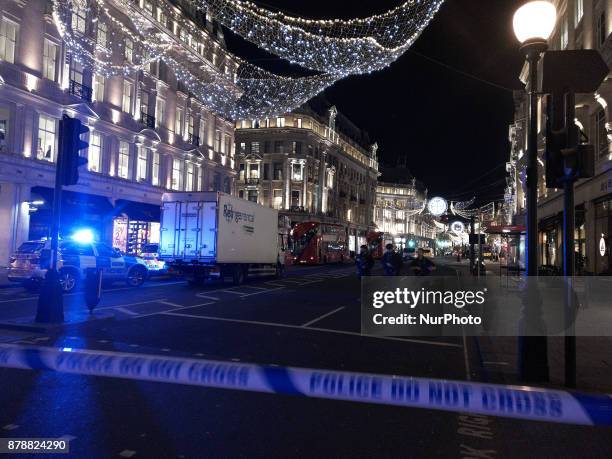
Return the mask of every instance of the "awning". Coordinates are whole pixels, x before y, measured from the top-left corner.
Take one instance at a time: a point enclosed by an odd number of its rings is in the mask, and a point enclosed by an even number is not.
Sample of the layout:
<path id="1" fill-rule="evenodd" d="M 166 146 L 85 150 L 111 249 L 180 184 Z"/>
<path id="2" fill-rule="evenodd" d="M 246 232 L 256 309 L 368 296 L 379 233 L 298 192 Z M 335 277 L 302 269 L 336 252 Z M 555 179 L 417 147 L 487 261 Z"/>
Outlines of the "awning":
<path id="1" fill-rule="evenodd" d="M 142 203 L 126 200 L 117 200 L 115 206 L 114 215 L 118 216 L 123 214 L 131 220 L 149 222 L 160 222 L 160 213 L 161 206 L 144 203 Z"/>

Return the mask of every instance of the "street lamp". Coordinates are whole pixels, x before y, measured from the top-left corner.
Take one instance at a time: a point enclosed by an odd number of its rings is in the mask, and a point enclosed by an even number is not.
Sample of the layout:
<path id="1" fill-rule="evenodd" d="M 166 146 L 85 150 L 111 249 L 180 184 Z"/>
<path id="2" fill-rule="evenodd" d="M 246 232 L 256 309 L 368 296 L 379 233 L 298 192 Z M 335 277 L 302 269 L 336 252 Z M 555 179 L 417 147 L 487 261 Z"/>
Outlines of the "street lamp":
<path id="1" fill-rule="evenodd" d="M 526 268 L 528 276 L 537 276 L 537 209 L 538 175 L 537 155 L 538 149 L 537 127 L 538 115 L 538 63 L 543 52 L 548 49 L 547 41 L 554 29 L 556 21 L 556 7 L 548 1 L 538 0 L 528 2 L 516 11 L 513 21 L 515 35 L 522 44 L 521 50 L 525 53 L 529 68 L 529 84 L 530 107 L 528 137 L 526 195 L 527 193 L 527 258 Z"/>
<path id="2" fill-rule="evenodd" d="M 516 11 L 513 21 L 515 35 L 522 44 L 521 49 L 524 53 L 529 67 L 529 76 L 528 85 L 530 105 L 529 114 L 526 190 L 527 198 L 527 217 L 526 226 L 527 230 L 526 269 L 527 276 L 537 276 L 538 272 L 537 265 L 538 261 L 537 252 L 537 231 L 538 157 L 538 134 L 537 130 L 538 116 L 538 63 L 542 55 L 548 48 L 548 40 L 554 29 L 556 21 L 556 7 L 548 1 L 539 0 L 528 2 Z M 548 372 L 547 340 L 545 336 L 535 336 L 531 337 L 519 336 L 519 369 L 521 378 L 525 381 L 548 381 Z M 539 305 L 537 291 L 533 291 L 532 286 L 527 285 L 528 293 L 525 308 L 528 315 L 538 314 Z"/>

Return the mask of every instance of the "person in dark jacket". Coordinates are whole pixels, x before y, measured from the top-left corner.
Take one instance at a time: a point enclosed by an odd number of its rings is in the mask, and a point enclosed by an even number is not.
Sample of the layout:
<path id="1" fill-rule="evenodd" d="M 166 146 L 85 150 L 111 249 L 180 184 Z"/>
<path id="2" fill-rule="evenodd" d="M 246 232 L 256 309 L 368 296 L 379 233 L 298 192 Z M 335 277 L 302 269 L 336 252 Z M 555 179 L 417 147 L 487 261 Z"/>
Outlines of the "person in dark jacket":
<path id="1" fill-rule="evenodd" d="M 367 276 L 371 276 L 371 271 L 374 264 L 374 260 L 371 253 L 366 245 L 361 245 L 359 254 L 356 257 L 356 263 L 359 277 Z"/>
<path id="2" fill-rule="evenodd" d="M 381 260 L 382 265 L 384 270 L 385 276 L 395 276 L 397 271 L 397 260 L 396 255 L 397 255 L 393 249 L 393 244 L 386 244 L 386 250 Z"/>
<path id="3" fill-rule="evenodd" d="M 424 256 L 424 250 L 420 247 L 417 252 L 417 257 L 412 261 L 411 266 L 416 276 L 429 276 L 436 268 L 435 264 L 430 260 Z"/>

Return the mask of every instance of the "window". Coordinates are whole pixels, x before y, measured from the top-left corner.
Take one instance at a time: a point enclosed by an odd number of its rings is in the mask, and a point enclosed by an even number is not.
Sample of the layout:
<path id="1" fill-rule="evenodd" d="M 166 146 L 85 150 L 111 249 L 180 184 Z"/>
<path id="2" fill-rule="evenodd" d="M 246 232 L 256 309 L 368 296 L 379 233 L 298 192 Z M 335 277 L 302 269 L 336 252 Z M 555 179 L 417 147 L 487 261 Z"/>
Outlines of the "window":
<path id="1" fill-rule="evenodd" d="M 222 134 L 220 130 L 216 130 L 215 133 L 215 143 L 214 147 L 215 151 L 219 152 L 221 149 Z"/>
<path id="2" fill-rule="evenodd" d="M 164 99 L 158 98 L 157 97 L 155 114 L 156 122 L 156 126 L 157 128 L 162 127 L 165 121 L 165 107 L 166 103 Z"/>
<path id="3" fill-rule="evenodd" d="M 560 37 L 560 49 L 563 50 L 567 48 L 568 44 L 569 31 L 567 30 L 569 29 L 568 22 L 568 18 L 566 15 L 562 20 L 561 24 Z"/>
<path id="4" fill-rule="evenodd" d="M 130 38 L 126 38 L 124 44 L 124 54 L 125 60 L 129 63 L 133 63 L 133 42 Z"/>
<path id="5" fill-rule="evenodd" d="M 144 0 L 143 4 L 143 8 L 149 15 L 153 16 L 153 4 L 147 0 Z"/>
<path id="6" fill-rule="evenodd" d="M 264 163 L 263 166 L 263 179 L 266 180 L 270 180 L 270 163 Z"/>
<path id="7" fill-rule="evenodd" d="M 177 108 L 176 110 L 175 123 L 175 133 L 180 136 L 182 136 L 183 115 L 183 109 L 181 108 Z"/>
<path id="8" fill-rule="evenodd" d="M 121 178 L 128 179 L 129 177 L 129 162 L 130 156 L 129 147 L 129 143 L 125 141 L 120 141 L 118 159 L 117 176 Z"/>
<path id="9" fill-rule="evenodd" d="M 177 191 L 181 191 L 182 187 L 183 177 L 183 161 L 177 158 L 173 158 L 172 167 L 171 184 L 171 188 Z"/>
<path id="10" fill-rule="evenodd" d="M 285 118 L 283 117 L 277 117 L 276 120 L 276 127 L 285 127 Z"/>
<path id="11" fill-rule="evenodd" d="M 57 81 L 57 60 L 59 52 L 59 46 L 49 40 L 45 38 L 44 40 L 43 55 L 43 77 L 53 81 Z"/>
<path id="12" fill-rule="evenodd" d="M 255 154 L 259 154 L 260 152 L 260 143 L 258 142 L 252 142 L 251 145 L 251 153 Z"/>
<path id="13" fill-rule="evenodd" d="M 281 209 L 282 208 L 283 198 L 283 194 L 281 189 L 274 189 L 273 192 L 273 200 L 272 204 L 273 208 L 277 209 Z"/>
<path id="14" fill-rule="evenodd" d="M 101 167 L 102 149 L 103 139 L 101 134 L 94 131 L 95 132 L 91 132 L 88 151 L 88 170 L 95 172 L 101 172 Z"/>
<path id="15" fill-rule="evenodd" d="M 94 256 L 93 248 L 91 244 L 80 244 L 72 242 L 63 242 L 61 245 L 61 252 L 63 255 L 76 256 Z"/>
<path id="16" fill-rule="evenodd" d="M 292 190 L 291 193 L 291 206 L 294 207 L 298 207 L 300 204 L 300 191 L 298 190 Z"/>
<path id="17" fill-rule="evenodd" d="M 599 158 L 604 158 L 608 153 L 608 141 L 606 125 L 606 117 L 605 112 L 602 108 L 596 115 L 595 118 L 595 122 L 597 145 L 597 152 Z"/>
<path id="18" fill-rule="evenodd" d="M 122 110 L 127 113 L 132 114 L 132 101 L 133 85 L 130 81 L 124 80 L 123 89 Z"/>
<path id="19" fill-rule="evenodd" d="M 274 153 L 284 153 L 284 146 L 282 141 L 275 141 L 274 144 Z"/>
<path id="20" fill-rule="evenodd" d="M 85 9 L 76 7 L 72 9 L 72 29 L 76 32 L 84 34 L 86 30 L 86 14 Z"/>
<path id="21" fill-rule="evenodd" d="M 206 121 L 203 115 L 200 119 L 199 131 L 200 145 L 208 145 L 208 142 L 206 130 Z"/>
<path id="22" fill-rule="evenodd" d="M 97 43 L 100 47 L 105 48 L 107 47 L 107 26 L 105 22 L 99 21 L 98 22 L 98 23 L 96 35 L 96 39 Z"/>
<path id="23" fill-rule="evenodd" d="M 69 75 L 69 79 L 81 85 L 83 84 L 83 66 L 78 62 L 73 59 L 71 59 Z"/>
<path id="24" fill-rule="evenodd" d="M 225 154 L 231 156 L 232 156 L 232 141 L 230 135 L 226 134 L 225 137 Z"/>
<path id="25" fill-rule="evenodd" d="M 152 156 L 152 185 L 155 186 L 159 186 L 159 182 L 160 156 L 158 152 L 157 151 L 153 151 Z"/>
<path id="26" fill-rule="evenodd" d="M 578 26 L 584 14 L 584 0 L 575 0 L 575 26 Z"/>
<path id="27" fill-rule="evenodd" d="M 147 179 L 148 157 L 148 152 L 147 148 L 143 147 L 138 147 L 137 166 L 137 181 L 144 181 Z"/>
<path id="28" fill-rule="evenodd" d="M 2 18 L 0 25 L 0 58 L 10 63 L 14 63 L 16 45 L 19 27 L 16 23 L 5 18 Z"/>
<path id="29" fill-rule="evenodd" d="M 296 141 L 292 142 L 292 153 L 294 154 L 298 154 L 298 155 L 302 153 L 302 143 L 300 142 L 294 142 Z"/>
<path id="30" fill-rule="evenodd" d="M 188 114 L 187 119 L 187 132 L 190 139 L 192 139 L 192 142 L 195 143 L 194 136 L 194 118 L 192 114 Z"/>
<path id="31" fill-rule="evenodd" d="M 94 89 L 94 100 L 100 102 L 104 101 L 105 87 L 105 79 L 103 75 L 96 74 L 93 79 Z"/>
<path id="32" fill-rule="evenodd" d="M 302 118 L 296 118 L 295 121 L 295 127 L 300 128 L 302 128 L 303 124 L 303 122 Z"/>
<path id="33" fill-rule="evenodd" d="M 606 17 L 605 12 L 602 12 L 599 16 L 597 22 L 597 26 L 596 30 L 597 34 L 597 38 L 599 47 L 600 47 L 605 43 L 606 37 Z"/>
<path id="34" fill-rule="evenodd" d="M 245 165 L 244 163 L 240 163 L 239 166 L 239 180 L 243 181 L 245 178 Z"/>
<path id="35" fill-rule="evenodd" d="M 194 165 L 191 163 L 187 163 L 186 174 L 186 186 L 185 191 L 192 191 L 195 189 L 193 188 L 194 182 Z"/>
<path id="36" fill-rule="evenodd" d="M 252 163 L 250 164 L 249 165 L 249 178 L 254 179 L 259 179 L 259 164 L 257 163 Z"/>
<path id="37" fill-rule="evenodd" d="M 38 142 L 37 158 L 43 160 L 54 162 L 56 155 L 56 119 L 41 114 L 39 118 Z"/>
<path id="38" fill-rule="evenodd" d="M 239 147 L 239 153 L 244 154 L 246 153 L 246 143 L 244 142 L 240 142 Z"/>
<path id="39" fill-rule="evenodd" d="M 283 164 L 279 162 L 275 162 L 274 164 L 273 162 L 273 179 L 276 180 L 282 180 L 283 178 L 283 172 L 282 170 Z"/>
<path id="40" fill-rule="evenodd" d="M 302 165 L 298 163 L 294 163 L 293 165 L 292 163 L 292 179 L 295 180 L 299 181 L 303 179 L 302 169 Z"/>

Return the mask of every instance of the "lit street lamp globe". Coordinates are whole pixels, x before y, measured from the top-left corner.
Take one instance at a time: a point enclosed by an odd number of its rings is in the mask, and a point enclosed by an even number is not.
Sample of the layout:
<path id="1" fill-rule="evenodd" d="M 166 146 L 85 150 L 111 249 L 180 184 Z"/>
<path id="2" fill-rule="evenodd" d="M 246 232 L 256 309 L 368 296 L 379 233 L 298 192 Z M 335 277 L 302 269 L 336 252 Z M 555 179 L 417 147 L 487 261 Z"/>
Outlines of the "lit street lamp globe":
<path id="1" fill-rule="evenodd" d="M 557 15 L 556 8 L 551 2 L 542 0 L 530 1 L 517 10 L 514 16 L 513 23 L 514 32 L 518 40 L 523 44 L 533 41 L 547 41 L 554 29 L 556 22 Z"/>

